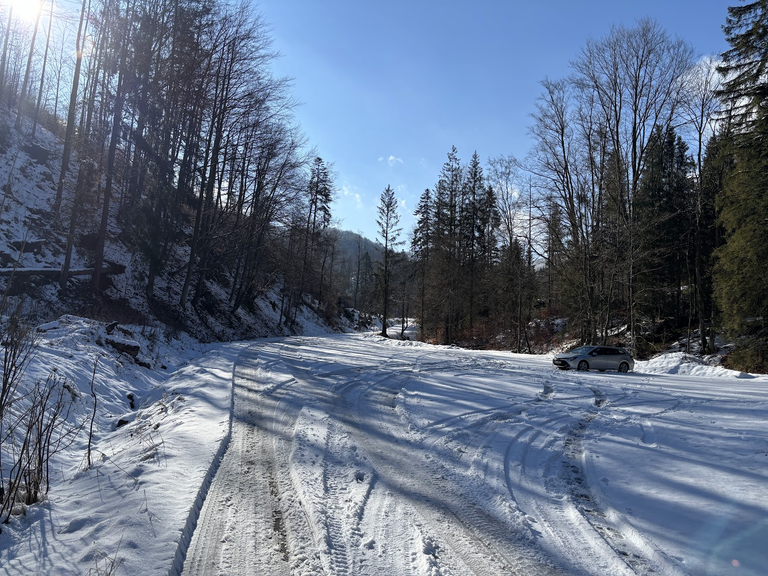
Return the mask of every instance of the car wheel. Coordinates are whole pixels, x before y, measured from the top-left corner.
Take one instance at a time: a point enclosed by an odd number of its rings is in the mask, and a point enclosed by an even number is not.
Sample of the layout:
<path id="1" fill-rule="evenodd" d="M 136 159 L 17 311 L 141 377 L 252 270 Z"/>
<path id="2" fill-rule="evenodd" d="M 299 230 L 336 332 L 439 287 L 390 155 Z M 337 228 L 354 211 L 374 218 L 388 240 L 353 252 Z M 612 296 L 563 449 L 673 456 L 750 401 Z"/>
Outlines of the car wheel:
<path id="1" fill-rule="evenodd" d="M 589 369 L 589 365 L 587 361 L 583 360 L 578 363 L 577 369 L 581 371 L 588 371 Z"/>
<path id="2" fill-rule="evenodd" d="M 621 362 L 618 368 L 618 371 L 622 373 L 625 373 L 629 371 L 629 366 L 627 362 Z"/>

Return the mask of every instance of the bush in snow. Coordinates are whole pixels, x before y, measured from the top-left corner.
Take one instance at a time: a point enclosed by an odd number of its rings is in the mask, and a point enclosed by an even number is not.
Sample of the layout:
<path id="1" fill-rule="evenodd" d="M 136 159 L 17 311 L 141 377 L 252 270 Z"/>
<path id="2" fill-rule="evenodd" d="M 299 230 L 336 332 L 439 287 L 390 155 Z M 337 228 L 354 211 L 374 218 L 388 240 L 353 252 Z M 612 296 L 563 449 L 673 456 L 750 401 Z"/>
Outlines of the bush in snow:
<path id="1" fill-rule="evenodd" d="M 52 373 L 45 381 L 38 380 L 28 389 L 23 386 L 24 372 L 34 352 L 35 344 L 34 332 L 23 322 L 18 308 L 11 316 L 0 321 L 0 342 L 2 358 L 2 373 L 0 395 L 0 523 L 6 523 L 12 514 L 23 512 L 25 506 L 36 503 L 47 494 L 49 487 L 49 463 L 52 456 L 70 443 L 79 428 L 67 422 L 73 398 L 72 388 L 68 386 L 66 380 Z"/>

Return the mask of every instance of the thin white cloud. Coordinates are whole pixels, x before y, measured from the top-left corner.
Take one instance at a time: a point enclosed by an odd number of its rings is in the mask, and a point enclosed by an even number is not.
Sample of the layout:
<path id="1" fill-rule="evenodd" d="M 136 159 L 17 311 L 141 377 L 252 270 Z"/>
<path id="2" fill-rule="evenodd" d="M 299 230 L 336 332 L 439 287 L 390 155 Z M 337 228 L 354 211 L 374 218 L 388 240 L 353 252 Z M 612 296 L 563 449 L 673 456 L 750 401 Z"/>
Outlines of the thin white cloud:
<path id="1" fill-rule="evenodd" d="M 379 157 L 378 160 L 381 163 L 386 162 L 389 167 L 391 168 L 399 164 L 404 164 L 402 158 L 394 156 L 395 155 L 391 155 L 387 157 Z"/>
<path id="2" fill-rule="evenodd" d="M 361 195 L 357 187 L 348 184 L 344 184 L 341 188 L 341 194 L 346 198 L 354 199 L 355 207 L 360 210 L 363 206 L 363 200 Z"/>

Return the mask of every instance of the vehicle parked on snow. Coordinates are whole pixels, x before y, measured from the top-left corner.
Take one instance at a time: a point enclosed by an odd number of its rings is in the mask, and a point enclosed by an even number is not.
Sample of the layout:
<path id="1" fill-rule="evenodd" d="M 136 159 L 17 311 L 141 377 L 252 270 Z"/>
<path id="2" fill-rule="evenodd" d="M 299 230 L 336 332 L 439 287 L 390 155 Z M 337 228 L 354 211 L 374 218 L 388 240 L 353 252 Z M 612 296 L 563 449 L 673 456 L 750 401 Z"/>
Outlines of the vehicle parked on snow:
<path id="1" fill-rule="evenodd" d="M 623 347 L 605 346 L 584 345 L 574 348 L 567 352 L 556 355 L 552 362 L 555 366 L 563 370 L 574 369 L 584 371 L 592 369 L 600 371 L 613 370 L 620 372 L 628 372 L 634 368 L 634 361 L 631 355 Z"/>

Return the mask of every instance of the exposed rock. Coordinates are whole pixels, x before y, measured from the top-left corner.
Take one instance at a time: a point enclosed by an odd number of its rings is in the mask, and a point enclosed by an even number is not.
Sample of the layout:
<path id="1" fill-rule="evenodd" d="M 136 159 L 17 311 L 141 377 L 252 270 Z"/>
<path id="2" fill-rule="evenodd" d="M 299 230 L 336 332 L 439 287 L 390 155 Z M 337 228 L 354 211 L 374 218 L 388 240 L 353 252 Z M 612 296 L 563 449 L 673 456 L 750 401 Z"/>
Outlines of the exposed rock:
<path id="1" fill-rule="evenodd" d="M 9 242 L 10 246 L 19 251 L 23 248 L 25 253 L 31 253 L 35 254 L 39 253 L 42 249 L 45 242 L 42 240 L 17 240 Z"/>
<path id="2" fill-rule="evenodd" d="M 30 144 L 22 147 L 22 150 L 28 154 L 33 160 L 39 164 L 45 164 L 51 154 L 50 151 L 37 144 Z"/>
<path id="3" fill-rule="evenodd" d="M 116 337 L 108 337 L 105 342 L 123 354 L 125 353 L 135 359 L 137 358 L 140 351 L 140 345 L 135 341 L 123 339 Z"/>

